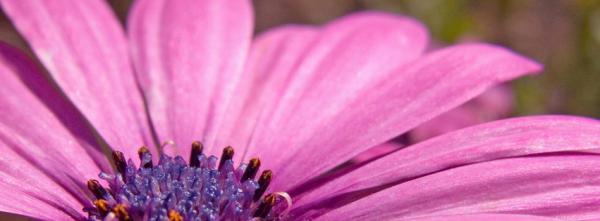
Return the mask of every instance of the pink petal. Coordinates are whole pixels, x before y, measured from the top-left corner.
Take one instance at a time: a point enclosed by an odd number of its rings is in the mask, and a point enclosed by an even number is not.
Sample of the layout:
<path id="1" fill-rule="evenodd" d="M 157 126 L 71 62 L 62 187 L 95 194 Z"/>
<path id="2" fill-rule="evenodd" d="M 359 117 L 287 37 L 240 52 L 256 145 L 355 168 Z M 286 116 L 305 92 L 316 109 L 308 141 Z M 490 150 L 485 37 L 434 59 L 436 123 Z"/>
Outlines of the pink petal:
<path id="1" fill-rule="evenodd" d="M 318 28 L 307 26 L 291 25 L 275 29 L 260 35 L 253 42 L 245 69 L 235 94 L 229 107 L 228 116 L 224 121 L 217 141 L 217 147 L 230 145 L 242 149 L 246 148 L 255 130 L 260 124 L 264 124 L 265 116 L 271 115 L 279 101 L 279 97 L 286 89 L 292 77 L 293 71 L 304 56 L 306 49 L 314 40 L 318 32 Z M 236 162 L 240 162 L 243 157 L 243 152 L 236 155 Z"/>
<path id="2" fill-rule="evenodd" d="M 391 220 L 420 221 L 557 221 L 559 220 L 546 217 L 525 215 L 507 214 L 470 214 L 466 215 L 461 215 L 441 216 L 425 217 L 421 218 L 409 219 L 389 219 Z"/>
<path id="3" fill-rule="evenodd" d="M 328 183 L 303 197 L 296 205 L 304 210 L 318 205 L 321 200 L 340 194 L 372 188 L 376 188 L 382 184 L 399 183 L 455 167 L 504 158 L 524 156 L 545 153 L 558 153 L 571 151 L 588 152 L 600 152 L 600 141 L 597 136 L 600 132 L 600 122 L 591 119 L 562 116 L 540 116 L 538 117 L 525 117 L 493 122 L 452 132 L 406 148 L 391 154 Z"/>
<path id="4" fill-rule="evenodd" d="M 0 124 L 0 175 L 1 194 L 5 200 L 0 201 L 0 210 L 49 219 L 56 219 L 70 215 L 58 210 L 76 209 L 70 213 L 80 215 L 83 201 L 87 201 L 80 185 L 88 179 L 96 176 L 102 168 L 106 170 L 110 168 L 97 143 L 85 121 L 75 108 L 46 80 L 44 75 L 37 69 L 35 64 L 16 49 L 0 43 L 0 78 L 2 82 L 0 89 Z M 49 205 L 46 201 L 56 203 L 59 208 Z"/>
<path id="5" fill-rule="evenodd" d="M 384 220 L 394 218 L 404 218 L 426 216 L 438 216 L 480 213 L 500 213 L 523 214 L 555 217 L 565 220 L 575 220 L 596 219 L 600 218 L 600 213 L 597 208 L 600 201 L 600 155 L 587 155 L 565 154 L 557 156 L 538 156 L 506 159 L 463 166 L 418 178 L 386 189 L 325 214 L 321 219 L 330 220 L 335 217 L 344 217 L 351 220 Z"/>
<path id="6" fill-rule="evenodd" d="M 19 1 L 1 0 L 2 6 L 17 28 L 28 41 L 33 50 L 67 96 L 83 114 L 110 146 L 131 156 L 136 156 L 136 151 L 139 146 L 153 144 L 144 111 L 142 98 L 136 85 L 129 60 L 124 34 L 119 23 L 104 1 L 97 0 L 85 1 L 56 0 L 50 1 Z"/>
<path id="7" fill-rule="evenodd" d="M 37 166 L 31 164 L 18 153 L 13 151 L 4 141 L 0 140 L 0 150 L 3 154 L 0 157 L 0 190 L 0 194 L 3 200 L 0 201 L 0 211 L 8 212 L 48 220 L 63 220 L 82 219 L 84 216 L 81 210 L 83 206 L 81 199 L 77 199 L 73 194 L 79 194 L 83 197 L 85 193 L 80 191 L 76 191 L 72 192 L 63 186 L 57 183 L 44 172 L 40 171 Z M 68 176 L 61 176 L 62 179 L 69 180 Z"/>
<path id="8" fill-rule="evenodd" d="M 305 115 L 296 107 L 298 119 L 285 124 L 286 128 L 271 132 L 271 137 L 276 138 L 270 145 L 287 149 L 276 152 L 264 153 L 269 159 L 279 159 L 275 172 L 286 179 L 275 179 L 273 186 L 276 189 L 286 190 L 314 175 L 328 170 L 376 144 L 381 143 L 407 131 L 435 116 L 455 107 L 479 94 L 494 84 L 540 70 L 540 66 L 536 63 L 502 48 L 483 44 L 468 44 L 450 47 L 429 54 L 422 58 L 396 69 L 383 78 L 368 85 L 350 99 L 334 105 L 331 111 L 326 104 L 318 106 L 328 117 L 316 118 Z M 306 128 L 302 122 L 312 122 Z"/>
<path id="9" fill-rule="evenodd" d="M 513 100 L 510 88 L 504 85 L 500 85 L 487 91 L 466 103 L 435 118 L 422 124 L 409 132 L 410 141 L 415 143 L 436 136 L 452 131 L 481 123 L 504 118 L 508 116 L 512 110 L 512 106 Z"/>
<path id="10" fill-rule="evenodd" d="M 384 143 L 371 148 L 364 152 L 351 159 L 352 164 L 359 164 L 377 159 L 400 149 L 401 148 L 405 147 L 405 145 L 397 143 L 391 142 L 387 142 L 389 143 Z"/>
<path id="11" fill-rule="evenodd" d="M 305 50 L 298 53 L 299 58 L 295 60 L 280 60 L 276 63 L 264 62 L 264 65 L 280 65 L 290 67 L 285 75 L 289 76 L 284 83 L 283 90 L 274 90 L 265 89 L 266 93 L 275 93 L 275 102 L 264 108 L 259 118 L 258 126 L 254 128 L 252 140 L 249 144 L 249 155 L 265 158 L 266 168 L 273 167 L 283 162 L 282 153 L 300 147 L 290 145 L 300 139 L 301 131 L 312 131 L 317 127 L 323 126 L 321 122 L 347 107 L 346 104 L 363 92 L 365 86 L 381 80 L 387 72 L 420 56 L 427 43 L 427 34 L 422 25 L 415 20 L 385 13 L 364 12 L 354 14 L 335 21 L 323 27 L 314 39 L 310 38 L 303 42 Z M 275 72 L 268 72 L 269 75 L 280 74 Z M 259 62 L 263 58 L 256 58 Z"/>
<path id="12" fill-rule="evenodd" d="M 148 103 L 150 114 L 161 143 L 172 139 L 185 156 L 189 151 L 189 146 L 195 139 L 205 143 L 206 149 L 210 154 L 219 125 L 226 113 L 226 109 L 242 72 L 245 59 L 252 35 L 253 19 L 250 3 L 246 1 L 197 1 L 193 0 L 171 1 L 142 0 L 133 5 L 132 13 L 128 22 L 135 67 Z M 217 153 L 220 149 L 216 148 L 213 153 Z"/>
<path id="13" fill-rule="evenodd" d="M 388 142 L 374 147 L 360 154 L 356 157 L 319 176 L 315 176 L 305 182 L 301 185 L 296 187 L 292 190 L 288 191 L 289 194 L 295 196 L 293 199 L 297 201 L 301 193 L 308 192 L 322 185 L 338 178 L 354 170 L 372 162 L 395 151 L 400 150 L 404 145 L 392 142 Z"/>

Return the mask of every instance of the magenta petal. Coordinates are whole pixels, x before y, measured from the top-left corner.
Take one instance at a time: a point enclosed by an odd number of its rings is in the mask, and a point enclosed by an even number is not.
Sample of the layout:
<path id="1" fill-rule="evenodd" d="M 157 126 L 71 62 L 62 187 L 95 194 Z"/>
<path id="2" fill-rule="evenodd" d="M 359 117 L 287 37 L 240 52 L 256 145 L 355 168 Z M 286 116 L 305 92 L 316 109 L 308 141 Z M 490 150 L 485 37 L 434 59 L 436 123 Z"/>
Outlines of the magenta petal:
<path id="1" fill-rule="evenodd" d="M 344 193 L 367 189 L 390 183 L 399 183 L 422 176 L 458 166 L 511 157 L 515 157 L 546 153 L 556 153 L 573 151 L 588 152 L 600 152 L 600 141 L 597 136 L 600 132 L 600 122 L 585 118 L 558 116 L 540 116 L 536 117 L 528 117 L 497 121 L 460 130 L 437 137 L 400 150 L 373 162 L 319 188 L 303 197 L 296 205 L 304 210 L 311 207 L 310 204 L 318 204 L 320 200 Z"/>
<path id="2" fill-rule="evenodd" d="M 393 218 L 404 218 L 436 215 L 440 216 L 479 213 L 501 213 L 534 215 L 555 217 L 567 220 L 577 220 L 596 219 L 600 218 L 600 212 L 597 208 L 600 201 L 600 155 L 587 155 L 565 154 L 556 156 L 537 156 L 506 159 L 463 166 L 418 178 L 386 189 L 325 214 L 322 218 L 326 221 L 336 217 L 344 217 L 351 220 L 385 220 Z"/>
<path id="3" fill-rule="evenodd" d="M 318 32 L 317 28 L 308 26 L 290 25 L 261 34 L 254 39 L 243 75 L 232 99 L 227 116 L 224 121 L 218 136 L 217 147 L 230 145 L 239 149 L 249 148 L 248 145 L 257 127 L 261 124 L 267 123 L 270 116 L 277 106 L 279 97 L 286 89 L 297 65 L 302 59 L 307 48 L 313 41 Z M 236 162 L 240 162 L 243 157 L 243 151 L 236 155 Z"/>
<path id="4" fill-rule="evenodd" d="M 387 142 L 376 146 L 358 155 L 354 158 L 352 158 L 351 163 L 354 164 L 362 164 L 380 158 L 400 149 L 406 146 L 400 143 L 391 142 Z"/>
<path id="5" fill-rule="evenodd" d="M 278 154 L 270 157 L 281 159 L 281 163 L 275 168 L 275 173 L 287 179 L 275 180 L 274 186 L 285 190 L 305 180 L 309 177 L 326 171 L 356 155 L 366 149 L 390 139 L 411 129 L 427 120 L 455 107 L 479 94 L 494 84 L 540 70 L 540 65 L 530 60 L 499 47 L 482 44 L 465 44 L 451 47 L 430 53 L 422 58 L 396 69 L 385 78 L 367 86 L 341 107 L 330 110 L 324 106 L 320 106 L 329 117 L 314 119 L 299 112 L 298 116 L 304 116 L 304 121 L 313 123 L 307 128 L 299 121 L 287 124 L 285 129 L 272 132 L 272 136 L 279 138 L 272 145 L 288 148 L 271 154 Z"/>
<path id="6" fill-rule="evenodd" d="M 109 169 L 107 161 L 99 149 L 91 130 L 76 109 L 46 80 L 44 75 L 36 69 L 36 65 L 15 49 L 0 43 L 0 78 L 2 82 L 0 89 L 0 125 L 0 178 L 1 191 L 0 210 L 54 220 L 62 220 L 66 215 L 79 216 L 85 196 L 80 185 L 100 172 L 100 168 Z M 48 202 L 58 204 L 53 207 Z"/>
<path id="7" fill-rule="evenodd" d="M 197 1 L 193 0 L 171 1 L 142 0 L 134 4 L 128 23 L 135 66 L 149 107 L 150 114 L 161 143 L 171 139 L 181 149 L 180 153 L 186 154 L 192 141 L 199 140 L 205 143 L 205 149 L 210 153 L 220 123 L 223 119 L 227 107 L 242 72 L 246 54 L 252 37 L 253 15 L 249 1 Z M 221 150 L 217 148 L 211 153 L 216 153 Z"/>
<path id="8" fill-rule="evenodd" d="M 31 164 L 25 159 L 18 155 L 21 153 L 14 152 L 4 141 L 0 140 L 0 150 L 3 154 L 0 157 L 0 190 L 0 194 L 3 198 L 0 202 L 0 211 L 14 213 L 46 220 L 63 220 L 82 219 L 84 216 L 81 210 L 83 207 L 83 201 L 73 196 L 73 193 L 78 194 L 83 198 L 85 193 L 80 191 L 71 192 L 64 187 L 55 182 L 54 178 L 50 177 L 44 172 L 39 170 L 37 166 Z M 69 180 L 68 176 L 63 176 L 58 179 Z"/>
<path id="9" fill-rule="evenodd" d="M 50 1 L 17 1 L 1 0 L 2 7 L 19 31 L 27 40 L 35 53 L 67 96 L 84 115 L 103 138 L 115 149 L 121 150 L 132 156 L 136 156 L 136 150 L 140 145 L 153 145 L 143 106 L 142 97 L 136 85 L 126 45 L 126 40 L 121 26 L 104 1 L 97 0 L 85 1 L 56 0 Z"/>
<path id="10" fill-rule="evenodd" d="M 466 215 L 461 215 L 439 216 L 427 217 L 411 219 L 389 219 L 390 221 L 394 220 L 415 221 L 559 221 L 558 219 L 554 219 L 546 217 L 525 215 L 507 214 L 468 214 Z"/>
<path id="11" fill-rule="evenodd" d="M 314 38 L 307 39 L 300 44 L 305 46 L 305 50 L 297 53 L 298 59 L 280 59 L 273 63 L 263 62 L 264 68 L 271 66 L 288 66 L 286 75 L 290 76 L 284 83 L 284 90 L 274 91 L 277 95 L 274 105 L 265 108 L 259 118 L 259 122 L 253 132 L 252 141 L 249 145 L 249 154 L 264 158 L 267 168 L 274 168 L 283 164 L 282 153 L 292 152 L 293 148 L 300 148 L 290 143 L 302 144 L 305 133 L 322 126 L 321 121 L 330 118 L 338 112 L 346 108 L 349 102 L 364 92 L 365 86 L 381 80 L 390 70 L 414 60 L 422 54 L 427 42 L 427 34 L 425 28 L 418 22 L 412 19 L 385 13 L 363 12 L 347 16 L 328 24 L 321 28 Z M 272 70 L 268 75 L 282 75 Z M 255 54 L 257 60 L 261 61 L 261 54 Z M 293 43 L 283 41 L 282 46 Z M 274 93 L 267 87 L 267 93 Z"/>
<path id="12" fill-rule="evenodd" d="M 504 118 L 508 116 L 512 110 L 512 105 L 513 101 L 512 94 L 509 87 L 502 85 L 491 89 L 462 105 L 420 125 L 409 132 L 410 142 L 414 143 L 455 130 L 482 123 Z"/>

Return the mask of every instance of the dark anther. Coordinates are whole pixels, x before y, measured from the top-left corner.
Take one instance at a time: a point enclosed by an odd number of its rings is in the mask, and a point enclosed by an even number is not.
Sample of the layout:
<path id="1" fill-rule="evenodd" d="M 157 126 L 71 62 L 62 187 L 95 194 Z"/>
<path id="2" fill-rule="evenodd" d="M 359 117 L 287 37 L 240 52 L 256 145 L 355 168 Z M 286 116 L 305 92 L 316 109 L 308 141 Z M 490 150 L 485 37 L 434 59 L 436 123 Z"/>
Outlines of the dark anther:
<path id="1" fill-rule="evenodd" d="M 152 160 L 151 158 L 151 154 L 148 148 L 144 146 L 142 146 L 138 151 L 139 159 L 140 157 L 140 162 L 143 164 L 142 167 L 147 168 L 152 168 L 153 166 Z M 144 161 L 146 158 L 144 157 L 148 155 L 150 155 L 149 160 L 150 158 L 150 160 L 144 163 Z"/>
<path id="2" fill-rule="evenodd" d="M 117 204 L 113 209 L 113 211 L 112 211 L 119 220 L 120 221 L 132 221 L 132 220 L 129 214 L 125 205 L 121 204 Z"/>
<path id="3" fill-rule="evenodd" d="M 102 217 L 104 217 L 109 213 L 109 209 L 110 209 L 107 201 L 102 199 L 98 199 L 93 201 L 94 206 L 96 207 Z"/>
<path id="4" fill-rule="evenodd" d="M 88 189 L 92 192 L 97 199 L 105 199 L 106 195 L 108 194 L 105 188 L 101 186 L 101 185 L 98 180 L 91 179 L 87 181 L 87 185 Z"/>
<path id="5" fill-rule="evenodd" d="M 253 200 L 257 202 L 267 189 L 269 185 L 272 178 L 272 171 L 270 170 L 267 170 L 263 171 L 258 181 L 259 187 L 255 192 L 254 195 Z"/>
<path id="6" fill-rule="evenodd" d="M 198 141 L 194 141 L 191 146 L 192 147 L 189 162 L 190 167 L 198 167 L 200 166 L 200 162 L 198 158 L 202 153 L 203 149 L 203 144 Z"/>
<path id="7" fill-rule="evenodd" d="M 275 202 L 275 198 L 274 194 L 268 194 L 262 201 L 254 213 L 253 216 L 254 217 L 266 218 L 266 217 L 269 213 L 272 207 L 274 206 Z"/>
<path id="8" fill-rule="evenodd" d="M 224 166 L 225 162 L 225 161 L 230 160 L 232 159 L 234 154 L 234 149 L 231 147 L 229 146 L 225 148 L 224 147 L 218 168 L 220 171 L 223 166 Z"/>
<path id="9" fill-rule="evenodd" d="M 171 209 L 168 214 L 169 221 L 182 221 L 184 220 L 180 213 L 175 210 Z"/>
<path id="10" fill-rule="evenodd" d="M 244 172 L 241 179 L 241 182 L 243 182 L 249 179 L 254 179 L 259 169 L 261 163 L 259 159 L 258 158 L 254 158 L 250 160 L 247 167 Z"/>
<path id="11" fill-rule="evenodd" d="M 113 151 L 112 155 L 117 171 L 123 175 L 123 178 L 125 178 L 125 176 L 126 166 L 127 166 L 125 158 L 122 152 L 118 151 Z"/>

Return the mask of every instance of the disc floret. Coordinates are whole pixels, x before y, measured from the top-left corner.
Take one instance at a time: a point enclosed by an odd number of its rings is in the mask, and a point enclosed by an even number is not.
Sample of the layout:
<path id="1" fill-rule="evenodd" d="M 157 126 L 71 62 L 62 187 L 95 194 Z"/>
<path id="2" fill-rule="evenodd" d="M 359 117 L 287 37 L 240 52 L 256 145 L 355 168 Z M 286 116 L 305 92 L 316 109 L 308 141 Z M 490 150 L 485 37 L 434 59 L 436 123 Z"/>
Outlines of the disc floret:
<path id="1" fill-rule="evenodd" d="M 276 205 L 283 206 L 289 205 L 289 197 L 280 197 L 276 194 L 265 194 L 272 178 L 272 170 L 263 170 L 259 178 L 255 179 L 260 167 L 260 160 L 256 158 L 251 159 L 248 164 L 242 163 L 235 169 L 233 160 L 234 150 L 230 147 L 224 148 L 222 157 L 208 156 L 202 153 L 203 147 L 200 142 L 193 142 L 189 160 L 189 164 L 180 156 L 173 157 L 163 154 L 159 158 L 158 164 L 154 165 L 152 161 L 152 155 L 147 147 L 141 147 L 138 152 L 140 160 L 140 167 L 136 166 L 131 159 L 126 162 L 123 153 L 116 151 L 112 154 L 116 170 L 114 174 L 100 173 L 99 177 L 107 183 L 109 188 L 104 188 L 99 180 L 89 180 L 87 185 L 93 197 L 91 206 L 85 209 L 89 214 L 88 220 L 102 220 L 113 218 L 117 220 L 248 220 L 256 219 L 273 220 L 279 219 L 282 214 L 282 210 L 272 210 Z"/>

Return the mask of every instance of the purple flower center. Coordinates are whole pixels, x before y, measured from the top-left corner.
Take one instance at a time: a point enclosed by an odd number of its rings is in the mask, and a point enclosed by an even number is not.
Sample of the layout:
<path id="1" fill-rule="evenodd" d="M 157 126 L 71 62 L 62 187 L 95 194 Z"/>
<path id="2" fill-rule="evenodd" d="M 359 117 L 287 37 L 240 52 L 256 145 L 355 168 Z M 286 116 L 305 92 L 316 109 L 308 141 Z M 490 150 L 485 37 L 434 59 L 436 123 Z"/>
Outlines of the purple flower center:
<path id="1" fill-rule="evenodd" d="M 260 166 L 260 160 L 256 158 L 250 160 L 248 164 L 242 164 L 236 169 L 232 160 L 234 152 L 233 148 L 229 147 L 225 148 L 220 159 L 215 156 L 207 156 L 202 153 L 203 145 L 199 142 L 193 142 L 189 164 L 180 156 L 172 157 L 162 154 L 157 165 L 153 165 L 152 156 L 149 150 L 145 147 L 139 148 L 140 168 L 136 167 L 130 158 L 127 162 L 122 152 L 114 151 L 113 156 L 116 170 L 115 174 L 100 173 L 99 177 L 108 183 L 109 189 L 104 188 L 98 180 L 89 180 L 87 184 L 88 188 L 94 195 L 93 206 L 83 208 L 89 213 L 88 220 L 168 220 L 173 221 L 194 220 L 277 220 L 289 206 L 290 200 L 286 193 L 264 194 L 272 178 L 272 172 L 268 170 L 263 171 L 257 180 L 255 178 Z"/>

